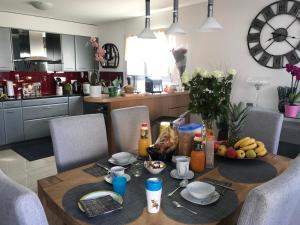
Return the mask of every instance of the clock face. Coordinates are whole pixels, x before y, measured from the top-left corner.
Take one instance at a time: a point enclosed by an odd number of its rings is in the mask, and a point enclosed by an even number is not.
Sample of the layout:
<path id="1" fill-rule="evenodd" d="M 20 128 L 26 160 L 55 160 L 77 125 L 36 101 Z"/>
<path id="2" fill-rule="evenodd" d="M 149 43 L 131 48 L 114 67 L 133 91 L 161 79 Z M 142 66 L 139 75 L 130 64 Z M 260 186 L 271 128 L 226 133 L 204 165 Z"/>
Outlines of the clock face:
<path id="1" fill-rule="evenodd" d="M 283 68 L 287 63 L 292 64 L 296 64 L 300 62 L 300 2 L 295 0 L 282 0 L 273 3 L 263 9 L 255 18 L 252 22 L 248 32 L 247 40 L 249 51 L 252 57 L 261 65 L 269 68 L 278 69 Z"/>

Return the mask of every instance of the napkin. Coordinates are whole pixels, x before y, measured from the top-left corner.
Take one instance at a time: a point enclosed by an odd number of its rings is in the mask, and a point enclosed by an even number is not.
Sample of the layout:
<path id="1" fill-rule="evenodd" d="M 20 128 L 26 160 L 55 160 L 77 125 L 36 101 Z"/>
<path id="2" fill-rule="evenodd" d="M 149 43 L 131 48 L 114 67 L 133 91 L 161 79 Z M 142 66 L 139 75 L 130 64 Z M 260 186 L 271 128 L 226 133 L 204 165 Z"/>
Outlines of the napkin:
<path id="1" fill-rule="evenodd" d="M 121 204 L 120 204 L 116 201 L 109 195 L 105 196 L 94 199 L 80 200 L 80 203 L 83 208 L 84 209 L 87 216 L 90 217 L 94 217 L 108 213 L 112 212 L 116 210 L 119 210 L 123 208 Z"/>

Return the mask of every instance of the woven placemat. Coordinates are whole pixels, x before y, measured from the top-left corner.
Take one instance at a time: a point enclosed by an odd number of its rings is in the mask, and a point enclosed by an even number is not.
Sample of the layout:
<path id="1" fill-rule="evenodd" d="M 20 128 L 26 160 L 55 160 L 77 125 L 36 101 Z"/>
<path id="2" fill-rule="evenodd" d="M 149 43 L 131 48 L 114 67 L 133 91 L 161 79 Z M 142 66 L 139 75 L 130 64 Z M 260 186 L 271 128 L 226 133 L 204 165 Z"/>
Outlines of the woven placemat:
<path id="1" fill-rule="evenodd" d="M 266 182 L 272 179 L 277 176 L 277 172 L 276 168 L 272 165 L 264 161 L 258 159 L 250 160 L 238 160 L 222 158 L 218 157 L 217 160 L 218 170 L 221 175 L 226 178 L 236 182 L 245 183 L 261 183 Z"/>

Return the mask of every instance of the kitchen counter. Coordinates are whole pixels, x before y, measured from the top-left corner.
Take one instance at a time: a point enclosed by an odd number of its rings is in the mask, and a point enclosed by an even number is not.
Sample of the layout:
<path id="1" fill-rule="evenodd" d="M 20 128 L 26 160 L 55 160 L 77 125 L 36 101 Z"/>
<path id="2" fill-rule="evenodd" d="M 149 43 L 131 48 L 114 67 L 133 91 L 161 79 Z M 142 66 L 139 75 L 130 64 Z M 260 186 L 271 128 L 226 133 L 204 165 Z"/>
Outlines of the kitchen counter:
<path id="1" fill-rule="evenodd" d="M 48 95 L 40 96 L 26 97 L 20 98 L 22 99 L 12 98 L 0 100 L 0 102 L 12 101 L 25 100 L 39 99 L 48 98 L 55 98 L 66 97 L 81 96 L 85 96 L 82 94 L 73 94 L 69 95 Z"/>

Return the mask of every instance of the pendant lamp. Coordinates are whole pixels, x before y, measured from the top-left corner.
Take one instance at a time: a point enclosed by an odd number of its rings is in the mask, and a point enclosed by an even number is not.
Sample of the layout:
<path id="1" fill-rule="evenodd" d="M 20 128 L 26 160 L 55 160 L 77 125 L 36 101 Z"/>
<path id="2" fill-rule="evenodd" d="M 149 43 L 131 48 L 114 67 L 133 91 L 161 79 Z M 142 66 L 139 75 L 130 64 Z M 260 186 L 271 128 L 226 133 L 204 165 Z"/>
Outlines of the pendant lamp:
<path id="1" fill-rule="evenodd" d="M 208 14 L 207 18 L 201 26 L 199 30 L 201 32 L 208 32 L 217 31 L 221 29 L 222 29 L 222 27 L 213 16 L 213 8 L 214 0 L 208 0 Z"/>
<path id="2" fill-rule="evenodd" d="M 185 32 L 180 26 L 178 22 L 178 19 L 179 15 L 178 17 L 179 0 L 174 0 L 173 3 L 173 22 L 169 28 L 167 29 L 166 34 L 171 35 L 181 35 L 186 34 Z"/>
<path id="3" fill-rule="evenodd" d="M 149 39 L 155 39 L 156 37 L 153 32 L 150 28 L 150 0 L 146 0 L 146 12 L 145 23 L 145 27 L 143 31 L 138 35 L 138 38 Z"/>

